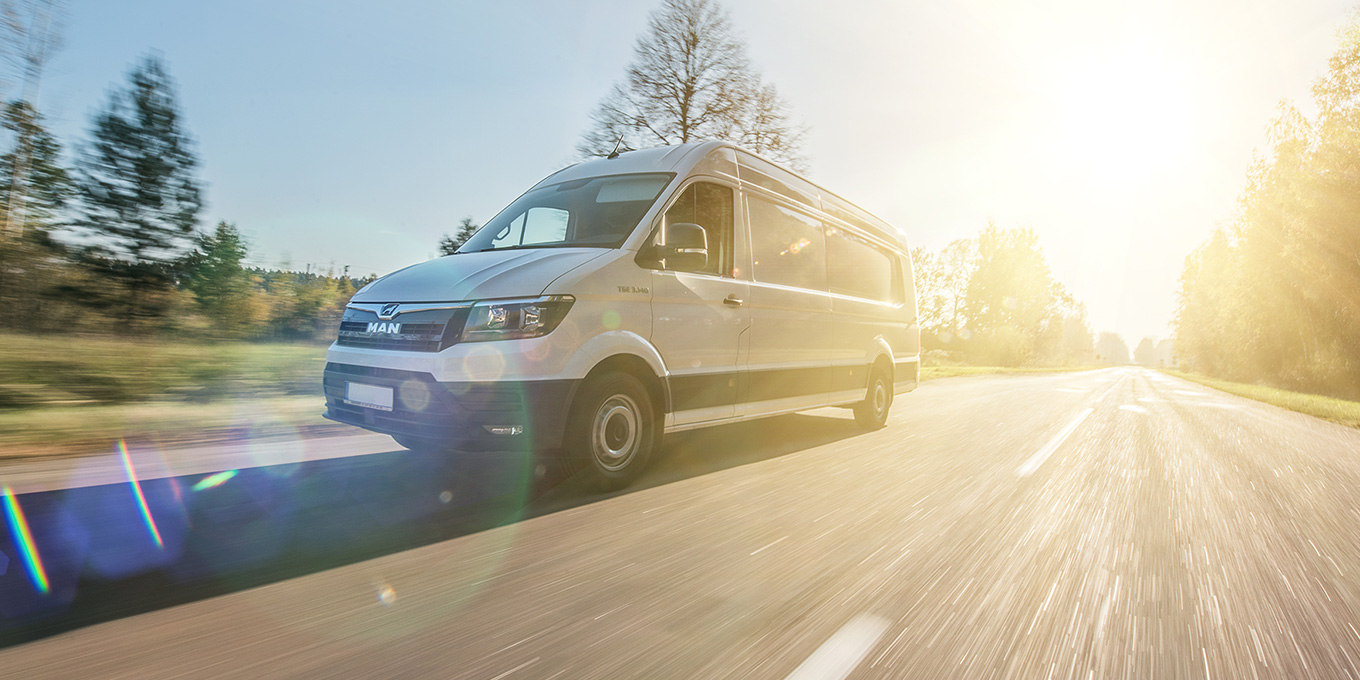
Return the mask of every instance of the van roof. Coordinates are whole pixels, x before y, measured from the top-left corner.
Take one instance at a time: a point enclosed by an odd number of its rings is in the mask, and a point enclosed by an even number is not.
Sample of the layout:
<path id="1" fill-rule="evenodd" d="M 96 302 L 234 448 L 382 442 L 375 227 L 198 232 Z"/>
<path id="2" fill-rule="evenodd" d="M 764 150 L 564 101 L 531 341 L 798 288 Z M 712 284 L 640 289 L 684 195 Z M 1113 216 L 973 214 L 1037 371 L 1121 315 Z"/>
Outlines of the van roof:
<path id="1" fill-rule="evenodd" d="M 620 153 L 616 158 L 592 158 L 564 168 L 544 179 L 540 184 L 556 183 L 576 179 L 606 175 L 658 172 L 685 174 L 711 151 L 726 147 L 736 148 L 723 142 L 709 141 L 651 148 Z"/>
<path id="2" fill-rule="evenodd" d="M 611 175 L 656 172 L 673 173 L 681 177 L 691 174 L 695 169 L 719 156 L 729 164 L 735 158 L 742 171 L 741 180 L 748 183 L 765 184 L 759 181 L 752 182 L 744 172 L 749 169 L 758 174 L 768 174 L 769 170 L 759 165 L 769 165 L 816 189 L 816 197 L 790 195 L 794 200 L 807 203 L 809 198 L 818 203 L 813 207 L 855 226 L 897 243 L 905 250 L 907 246 L 904 233 L 878 217 L 782 165 L 727 142 L 719 141 L 704 141 L 624 152 L 614 158 L 596 158 L 580 162 L 562 169 L 541 181 L 539 185 L 554 184 L 570 180 Z M 743 155 L 757 160 L 748 168 Z"/>

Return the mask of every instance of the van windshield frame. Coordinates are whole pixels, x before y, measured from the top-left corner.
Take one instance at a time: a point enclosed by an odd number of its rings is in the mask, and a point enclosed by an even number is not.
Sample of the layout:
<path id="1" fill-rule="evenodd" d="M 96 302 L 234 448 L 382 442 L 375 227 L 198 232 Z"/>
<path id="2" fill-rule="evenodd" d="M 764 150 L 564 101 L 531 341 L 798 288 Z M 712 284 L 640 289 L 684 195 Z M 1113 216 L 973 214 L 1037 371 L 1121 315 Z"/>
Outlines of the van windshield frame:
<path id="1" fill-rule="evenodd" d="M 536 187 L 522 195 L 476 232 L 457 250 L 456 254 L 505 250 L 582 247 L 611 249 L 620 247 L 637 229 L 643 219 L 674 180 L 675 173 L 630 173 L 577 179 Z"/>

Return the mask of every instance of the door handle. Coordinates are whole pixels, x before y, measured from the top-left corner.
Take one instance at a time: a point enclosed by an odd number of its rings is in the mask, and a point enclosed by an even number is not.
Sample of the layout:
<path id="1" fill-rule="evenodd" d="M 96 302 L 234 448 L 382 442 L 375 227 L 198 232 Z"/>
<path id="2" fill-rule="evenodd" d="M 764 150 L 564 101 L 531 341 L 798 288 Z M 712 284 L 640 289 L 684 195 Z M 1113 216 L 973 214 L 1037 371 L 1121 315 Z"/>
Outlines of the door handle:
<path id="1" fill-rule="evenodd" d="M 744 301 L 733 294 L 726 297 L 723 301 L 724 304 L 736 307 L 738 307 L 742 305 Z"/>

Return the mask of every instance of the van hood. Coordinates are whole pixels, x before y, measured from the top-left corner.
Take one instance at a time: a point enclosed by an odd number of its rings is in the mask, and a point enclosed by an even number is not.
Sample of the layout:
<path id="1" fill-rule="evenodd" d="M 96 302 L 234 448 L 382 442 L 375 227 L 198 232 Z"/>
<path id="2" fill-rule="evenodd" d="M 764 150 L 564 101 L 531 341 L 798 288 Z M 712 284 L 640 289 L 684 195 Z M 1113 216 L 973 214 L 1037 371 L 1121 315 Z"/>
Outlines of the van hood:
<path id="1" fill-rule="evenodd" d="M 410 266 L 380 278 L 361 289 L 353 298 L 353 302 L 379 303 L 396 302 L 442 302 L 517 297 L 537 297 L 554 279 L 610 251 L 602 248 L 541 248 L 522 250 L 491 251 L 450 255 Z"/>

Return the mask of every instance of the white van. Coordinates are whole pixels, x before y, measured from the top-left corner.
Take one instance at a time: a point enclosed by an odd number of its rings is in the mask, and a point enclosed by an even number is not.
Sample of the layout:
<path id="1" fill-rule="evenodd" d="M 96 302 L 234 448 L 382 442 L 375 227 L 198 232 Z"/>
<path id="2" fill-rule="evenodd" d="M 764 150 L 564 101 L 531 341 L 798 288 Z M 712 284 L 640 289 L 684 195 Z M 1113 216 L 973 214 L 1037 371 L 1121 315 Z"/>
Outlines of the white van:
<path id="1" fill-rule="evenodd" d="M 853 406 L 856 419 L 868 428 L 883 427 L 895 394 L 915 389 L 919 372 L 919 327 L 910 258 L 901 231 L 788 170 L 723 142 L 704 142 L 634 151 L 569 166 L 538 183 L 480 229 L 456 253 L 396 271 L 360 289 L 346 309 L 337 341 L 329 348 L 324 380 L 328 418 L 390 435 L 407 447 L 560 452 L 579 481 L 594 488 L 621 488 L 639 473 L 665 433 L 829 406 Z"/>

